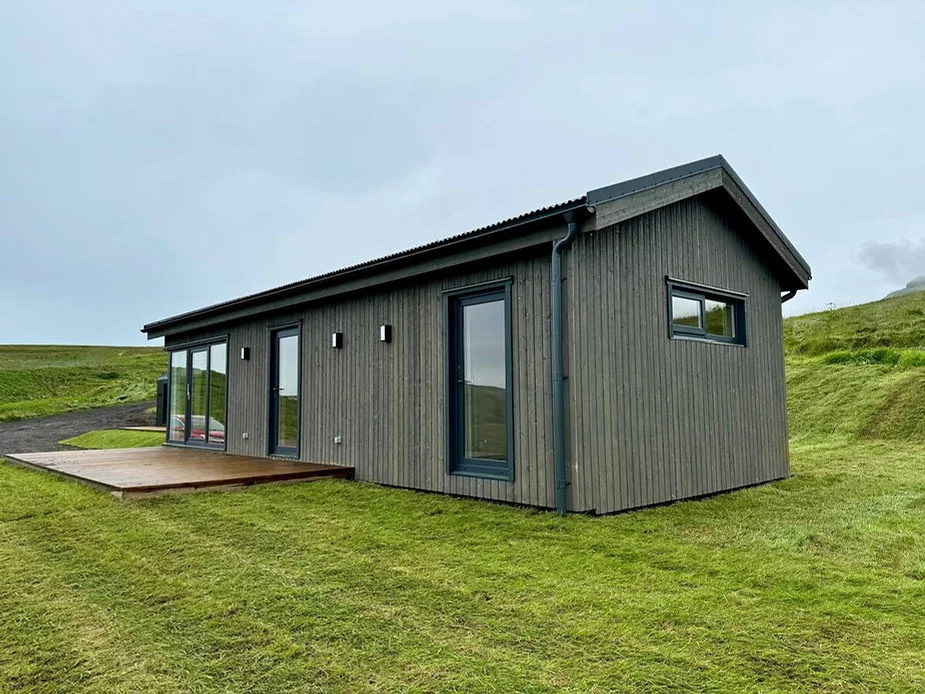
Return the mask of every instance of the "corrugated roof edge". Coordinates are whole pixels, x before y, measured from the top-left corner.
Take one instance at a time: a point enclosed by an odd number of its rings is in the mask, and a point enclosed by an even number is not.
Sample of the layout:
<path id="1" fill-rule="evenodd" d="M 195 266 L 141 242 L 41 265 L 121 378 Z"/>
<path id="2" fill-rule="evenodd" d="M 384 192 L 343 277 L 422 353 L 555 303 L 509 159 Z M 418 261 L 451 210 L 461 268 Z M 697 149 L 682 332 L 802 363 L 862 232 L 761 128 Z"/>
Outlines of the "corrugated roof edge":
<path id="1" fill-rule="evenodd" d="M 164 328 L 169 325 L 248 304 L 291 292 L 297 292 L 319 283 L 336 281 L 353 272 L 372 269 L 379 265 L 401 260 L 422 252 L 436 250 L 464 240 L 502 231 L 530 223 L 586 205 L 586 196 L 574 199 L 538 209 L 485 226 L 408 249 L 294 282 L 179 314 L 147 324 L 140 331 L 146 333 Z"/>
<path id="2" fill-rule="evenodd" d="M 721 154 L 590 191 L 585 196 L 535 210 L 489 225 L 402 251 L 277 287 L 176 315 L 145 325 L 141 332 L 163 331 L 168 326 L 309 288 L 317 284 L 337 282 L 353 273 L 376 270 L 378 266 L 409 259 L 416 254 L 433 251 L 476 237 L 500 232 L 559 214 L 570 209 L 602 203 L 719 168 L 723 169 L 743 192 L 810 278 L 812 269 L 731 166 Z"/>
<path id="3" fill-rule="evenodd" d="M 613 200 L 677 180 L 700 174 L 720 167 L 731 177 L 766 221 L 807 274 L 811 276 L 811 269 L 809 265 L 724 157 L 720 154 L 700 160 L 594 190 L 587 193 L 586 197 L 589 205 L 594 205 Z"/>

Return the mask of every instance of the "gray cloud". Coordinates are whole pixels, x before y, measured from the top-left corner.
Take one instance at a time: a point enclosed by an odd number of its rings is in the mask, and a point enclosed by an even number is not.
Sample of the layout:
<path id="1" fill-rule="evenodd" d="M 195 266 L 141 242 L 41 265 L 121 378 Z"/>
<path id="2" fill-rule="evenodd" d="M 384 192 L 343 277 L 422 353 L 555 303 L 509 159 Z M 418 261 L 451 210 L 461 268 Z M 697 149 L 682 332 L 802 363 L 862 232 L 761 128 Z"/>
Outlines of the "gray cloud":
<path id="1" fill-rule="evenodd" d="M 115 3 L 41 0 L 0 6 L 0 342 L 138 343 L 143 322 L 343 266 L 506 218 L 613 182 L 719 152 L 725 154 L 814 268 L 813 288 L 785 305 L 790 312 L 874 299 L 895 286 L 880 273 L 868 272 L 859 280 L 857 250 L 865 240 L 901 241 L 925 226 L 925 200 L 917 190 L 925 148 L 925 50 L 918 34 L 925 12 L 921 3 L 680 3 L 422 2 L 345 4 L 221 2 Z"/>
<path id="2" fill-rule="evenodd" d="M 904 239 L 897 241 L 888 241 L 884 242 L 870 241 L 862 244 L 858 256 L 858 262 L 866 268 L 876 273 L 899 288 L 912 279 L 925 275 L 925 240 L 912 241 Z"/>

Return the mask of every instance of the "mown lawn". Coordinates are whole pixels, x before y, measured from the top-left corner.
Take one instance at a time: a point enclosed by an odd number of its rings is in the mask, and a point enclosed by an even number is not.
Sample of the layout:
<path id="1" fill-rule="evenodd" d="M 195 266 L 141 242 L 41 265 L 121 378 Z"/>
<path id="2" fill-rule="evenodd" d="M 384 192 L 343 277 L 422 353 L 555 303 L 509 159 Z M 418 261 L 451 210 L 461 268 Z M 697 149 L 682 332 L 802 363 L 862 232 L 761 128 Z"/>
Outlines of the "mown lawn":
<path id="1" fill-rule="evenodd" d="M 717 497 L 604 518 L 572 517 L 342 481 L 253 488 L 245 492 L 200 494 L 126 503 L 70 482 L 0 463 L 0 691 L 50 692 L 373 691 L 429 692 L 782 691 L 925 691 L 925 445 L 906 442 L 847 441 L 832 438 L 793 447 L 793 479 Z"/>
<path id="2" fill-rule="evenodd" d="M 77 448 L 88 449 L 105 449 L 151 447 L 163 444 L 166 438 L 165 433 L 127 430 L 99 430 L 88 432 L 82 435 L 62 440 L 58 443 Z"/>

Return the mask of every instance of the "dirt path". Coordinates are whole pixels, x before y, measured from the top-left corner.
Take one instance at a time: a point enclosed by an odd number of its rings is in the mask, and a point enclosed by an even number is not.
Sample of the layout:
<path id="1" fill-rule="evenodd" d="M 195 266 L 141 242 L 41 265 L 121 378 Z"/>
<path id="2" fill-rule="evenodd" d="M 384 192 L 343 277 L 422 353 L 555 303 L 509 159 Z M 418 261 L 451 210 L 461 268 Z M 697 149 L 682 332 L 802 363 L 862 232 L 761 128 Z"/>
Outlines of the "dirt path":
<path id="1" fill-rule="evenodd" d="M 102 408 L 10 422 L 0 423 L 0 454 L 63 450 L 68 448 L 57 443 L 60 440 L 79 435 L 91 430 L 108 429 L 130 426 L 154 425 L 154 415 L 144 412 L 154 405 L 154 401 L 148 402 Z"/>

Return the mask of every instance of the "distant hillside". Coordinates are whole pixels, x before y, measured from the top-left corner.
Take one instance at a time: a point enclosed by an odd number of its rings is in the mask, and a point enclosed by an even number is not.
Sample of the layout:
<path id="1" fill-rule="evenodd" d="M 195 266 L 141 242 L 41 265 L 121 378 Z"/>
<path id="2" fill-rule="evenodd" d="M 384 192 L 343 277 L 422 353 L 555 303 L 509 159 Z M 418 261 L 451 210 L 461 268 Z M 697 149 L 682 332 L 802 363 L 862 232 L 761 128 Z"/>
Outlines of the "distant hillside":
<path id="1" fill-rule="evenodd" d="M 788 403 L 791 436 L 798 437 L 832 434 L 851 438 L 892 439 L 925 441 L 925 293 L 904 295 L 867 304 L 831 310 L 784 319 L 787 360 Z"/>
<path id="2" fill-rule="evenodd" d="M 166 356 L 160 348 L 144 348 L 0 345 L 0 421 L 18 419 L 123 403 L 144 401 L 155 397 L 156 378 L 166 370 Z"/>
<path id="3" fill-rule="evenodd" d="M 836 350 L 853 350 L 881 347 L 925 350 L 925 294 L 913 293 L 866 304 L 835 309 L 788 318 L 784 322 L 785 345 L 788 355 L 820 355 Z"/>
<path id="4" fill-rule="evenodd" d="M 788 404 L 791 436 L 798 438 L 834 435 L 851 438 L 925 441 L 925 293 L 912 293 L 862 305 L 830 310 L 784 319 L 784 336 L 787 359 Z M 166 369 L 166 356 L 160 348 L 25 346 L 0 346 L 0 421 L 154 399 L 156 378 Z M 493 442 L 503 440 L 503 399 L 488 391 L 475 394 L 480 410 L 493 413 L 496 421 L 474 436 L 481 447 L 499 449 Z"/>
<path id="5" fill-rule="evenodd" d="M 908 282 L 903 288 L 890 293 L 886 298 L 890 298 L 909 294 L 919 292 L 925 292 L 925 276 L 919 276 Z"/>

